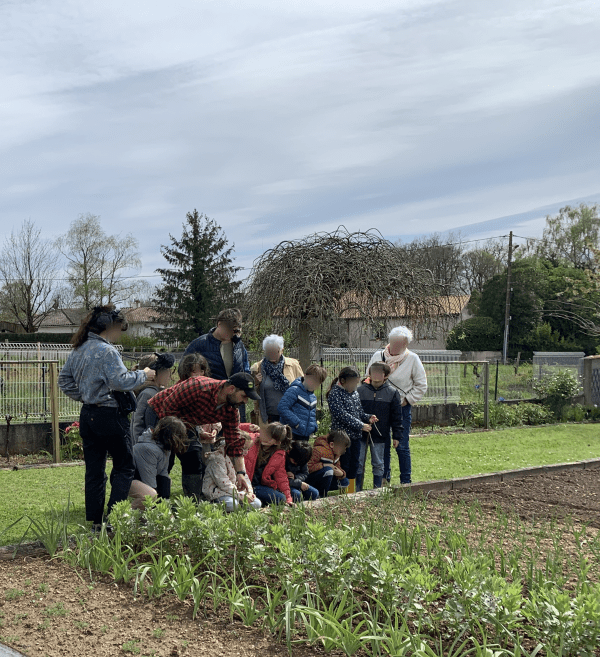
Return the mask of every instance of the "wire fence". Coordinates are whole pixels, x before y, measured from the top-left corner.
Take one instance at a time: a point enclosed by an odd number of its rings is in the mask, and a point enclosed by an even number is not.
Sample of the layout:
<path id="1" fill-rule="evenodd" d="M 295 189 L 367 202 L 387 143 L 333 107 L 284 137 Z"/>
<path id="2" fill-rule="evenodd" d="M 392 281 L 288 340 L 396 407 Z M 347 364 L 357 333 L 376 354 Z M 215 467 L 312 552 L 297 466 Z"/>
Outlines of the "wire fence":
<path id="1" fill-rule="evenodd" d="M 19 360 L 14 359 L 0 361 L 0 420 L 4 425 L 8 422 L 17 423 L 51 422 L 53 410 L 52 405 L 52 381 L 50 369 L 53 364 L 57 365 L 57 372 L 60 366 L 57 360 Z M 56 398 L 59 420 L 78 419 L 80 412 L 81 404 L 71 399 L 59 390 Z"/>

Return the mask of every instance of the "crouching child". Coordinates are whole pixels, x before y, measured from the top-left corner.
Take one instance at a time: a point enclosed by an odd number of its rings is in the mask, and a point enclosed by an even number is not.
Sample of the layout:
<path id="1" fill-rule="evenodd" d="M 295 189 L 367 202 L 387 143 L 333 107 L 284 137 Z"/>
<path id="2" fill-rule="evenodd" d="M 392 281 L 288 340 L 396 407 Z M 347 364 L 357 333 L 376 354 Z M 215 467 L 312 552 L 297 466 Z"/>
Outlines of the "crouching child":
<path id="1" fill-rule="evenodd" d="M 306 481 L 309 474 L 308 467 L 308 462 L 311 458 L 313 449 L 305 440 L 293 441 L 289 450 L 286 455 L 286 472 L 289 480 L 290 490 L 293 498 L 296 503 L 302 500 L 313 500 L 319 498 L 319 493 L 316 488 L 309 485 Z"/>
<path id="2" fill-rule="evenodd" d="M 328 435 L 319 437 L 315 441 L 311 457 L 308 463 L 309 475 L 306 480 L 307 484 L 316 488 L 321 497 L 326 497 L 329 491 L 334 491 L 347 489 L 349 482 L 343 469 L 339 466 L 340 458 L 350 446 L 350 437 L 343 431 L 331 431 Z"/>

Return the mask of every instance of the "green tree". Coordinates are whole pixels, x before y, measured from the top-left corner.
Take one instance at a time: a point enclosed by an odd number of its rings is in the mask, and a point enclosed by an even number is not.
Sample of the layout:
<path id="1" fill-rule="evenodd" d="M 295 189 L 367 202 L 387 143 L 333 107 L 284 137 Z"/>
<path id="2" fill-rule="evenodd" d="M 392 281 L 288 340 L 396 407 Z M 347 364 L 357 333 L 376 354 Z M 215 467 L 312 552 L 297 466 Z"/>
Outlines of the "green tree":
<path id="1" fill-rule="evenodd" d="M 570 266 L 579 269 L 596 269 L 600 264 L 596 259 L 594 249 L 600 248 L 600 225 L 599 206 L 595 204 L 590 206 L 581 204 L 575 208 L 568 206 L 560 209 L 558 216 L 546 216 L 546 225 L 542 238 L 534 247 L 536 255 L 541 258 L 551 261 L 555 266 L 562 265 Z"/>
<path id="2" fill-rule="evenodd" d="M 446 342 L 446 349 L 466 351 L 479 351 L 496 350 L 501 348 L 501 334 L 500 329 L 496 321 L 489 317 L 480 316 L 467 319 L 457 324 L 449 333 Z"/>
<path id="3" fill-rule="evenodd" d="M 224 307 L 234 305 L 238 302 L 240 282 L 234 279 L 240 268 L 233 266 L 233 246 L 229 247 L 225 234 L 216 222 L 195 210 L 186 214 L 181 239 L 169 234 L 170 246 L 161 246 L 161 252 L 170 267 L 155 270 L 161 275 L 163 282 L 156 290 L 155 304 L 169 328 L 157 330 L 158 337 L 170 341 L 188 342 L 209 330 L 211 326 L 211 320 Z"/>
<path id="4" fill-rule="evenodd" d="M 511 286 L 511 291 L 509 346 L 518 347 L 522 345 L 524 339 L 541 320 L 548 287 L 547 270 L 536 257 L 528 257 L 519 259 L 513 263 Z M 498 327 L 503 330 L 504 324 L 507 276 L 506 271 L 495 276 L 485 284 L 479 303 L 479 315 L 492 318 Z"/>

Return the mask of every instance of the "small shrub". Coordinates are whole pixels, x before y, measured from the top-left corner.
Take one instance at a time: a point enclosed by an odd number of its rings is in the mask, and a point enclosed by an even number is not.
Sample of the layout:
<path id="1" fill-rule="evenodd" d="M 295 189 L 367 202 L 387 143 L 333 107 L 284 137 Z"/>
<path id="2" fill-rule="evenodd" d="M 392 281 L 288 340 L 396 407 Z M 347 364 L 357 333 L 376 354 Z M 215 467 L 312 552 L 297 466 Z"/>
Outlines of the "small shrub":
<path id="1" fill-rule="evenodd" d="M 556 418 L 561 418 L 565 408 L 570 405 L 573 398 L 580 390 L 580 382 L 568 369 L 557 373 L 544 376 L 538 381 L 534 381 L 533 386 L 534 390 L 543 401 L 544 405 L 548 408 L 552 410 Z"/>
<path id="2" fill-rule="evenodd" d="M 553 412 L 544 406 L 539 404 L 523 403 L 517 406 L 519 412 L 521 416 L 521 420 L 522 424 L 531 425 L 538 425 L 542 424 L 553 423 L 555 419 Z"/>
<path id="3" fill-rule="evenodd" d="M 66 428 L 61 439 L 61 460 L 79 460 L 83 459 L 83 452 L 82 439 L 80 433 L 79 422 L 74 422 Z"/>

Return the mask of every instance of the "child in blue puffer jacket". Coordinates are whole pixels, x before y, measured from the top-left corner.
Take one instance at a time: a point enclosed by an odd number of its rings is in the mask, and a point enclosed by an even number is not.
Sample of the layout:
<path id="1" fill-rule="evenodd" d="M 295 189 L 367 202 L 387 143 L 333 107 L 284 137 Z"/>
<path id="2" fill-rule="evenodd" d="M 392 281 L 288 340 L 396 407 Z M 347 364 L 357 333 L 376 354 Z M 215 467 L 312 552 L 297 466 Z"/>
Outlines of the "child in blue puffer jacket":
<path id="1" fill-rule="evenodd" d="M 326 380 L 328 374 L 324 367 L 314 364 L 308 367 L 304 376 L 296 379 L 285 392 L 278 405 L 281 423 L 289 425 L 293 433 L 293 439 L 308 441 L 311 434 L 315 432 L 318 426 L 316 416 L 317 398 L 313 391 Z"/>

